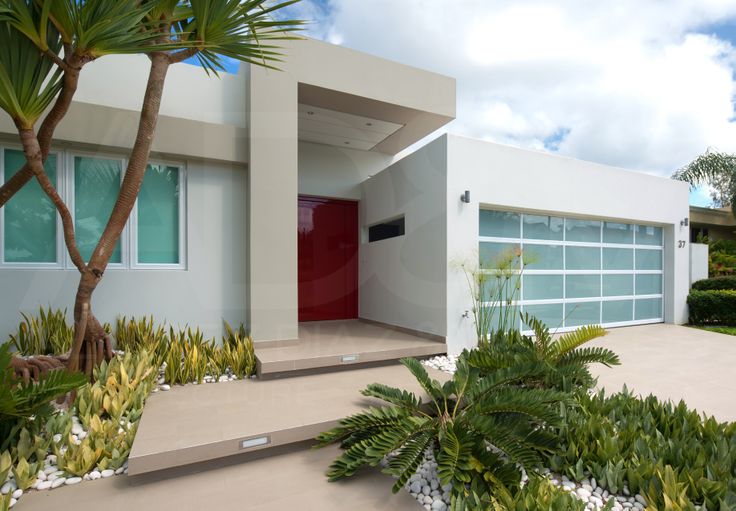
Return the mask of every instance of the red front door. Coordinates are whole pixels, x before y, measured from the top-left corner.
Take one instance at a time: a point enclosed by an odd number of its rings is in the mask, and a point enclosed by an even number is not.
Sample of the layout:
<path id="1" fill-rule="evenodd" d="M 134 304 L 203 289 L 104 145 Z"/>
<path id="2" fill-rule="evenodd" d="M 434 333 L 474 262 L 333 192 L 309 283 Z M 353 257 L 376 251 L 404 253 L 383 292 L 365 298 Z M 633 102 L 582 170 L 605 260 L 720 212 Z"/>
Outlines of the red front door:
<path id="1" fill-rule="evenodd" d="M 299 321 L 308 321 L 358 318 L 358 217 L 357 202 L 301 196 L 298 200 L 298 271 Z"/>

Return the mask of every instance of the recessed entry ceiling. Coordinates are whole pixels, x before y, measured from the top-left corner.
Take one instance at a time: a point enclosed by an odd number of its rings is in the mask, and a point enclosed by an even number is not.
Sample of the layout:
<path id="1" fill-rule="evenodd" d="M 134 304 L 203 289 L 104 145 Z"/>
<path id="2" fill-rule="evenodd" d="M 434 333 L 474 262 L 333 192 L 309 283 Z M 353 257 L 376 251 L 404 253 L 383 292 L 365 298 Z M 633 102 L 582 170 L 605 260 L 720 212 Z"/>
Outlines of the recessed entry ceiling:
<path id="1" fill-rule="evenodd" d="M 299 104 L 298 136 L 300 140 L 341 147 L 363 150 L 369 150 L 404 126 L 399 124 L 302 104 Z"/>

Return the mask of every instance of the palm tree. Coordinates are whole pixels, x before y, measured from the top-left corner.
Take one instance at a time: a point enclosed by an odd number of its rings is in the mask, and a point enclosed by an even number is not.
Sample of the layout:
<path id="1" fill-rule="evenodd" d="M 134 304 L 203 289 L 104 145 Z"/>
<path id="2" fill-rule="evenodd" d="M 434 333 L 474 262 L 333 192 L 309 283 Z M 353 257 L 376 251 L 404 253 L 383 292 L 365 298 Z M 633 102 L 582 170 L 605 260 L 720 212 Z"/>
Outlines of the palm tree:
<path id="1" fill-rule="evenodd" d="M 110 340 L 91 310 L 92 295 L 103 276 L 111 255 L 132 210 L 142 183 L 155 133 L 166 75 L 171 65 L 196 56 L 205 71 L 216 75 L 222 68 L 222 56 L 271 68 L 281 58 L 277 47 L 267 42 L 295 38 L 289 34 L 300 27 L 301 20 L 273 20 L 273 13 L 299 1 L 289 0 L 274 4 L 266 0 L 70 0 L 0 0 L 0 107 L 10 115 L 16 125 L 26 159 L 26 166 L 0 190 L 0 206 L 31 177 L 35 177 L 61 217 L 66 248 L 80 275 L 74 308 L 75 338 L 68 362 L 70 370 L 82 369 L 91 376 L 94 365 L 112 356 Z M 71 102 L 82 66 L 106 54 L 143 53 L 148 55 L 151 64 L 136 137 L 117 199 L 105 228 L 89 260 L 85 263 L 76 245 L 72 215 L 45 172 L 43 163 L 48 154 L 54 128 L 63 117 Z M 37 133 L 35 127 L 42 114 L 53 103 L 53 107 Z"/>
<path id="2" fill-rule="evenodd" d="M 719 207 L 731 206 L 733 214 L 736 218 L 736 154 L 731 154 L 709 149 L 706 152 L 673 174 L 673 179 L 686 181 L 693 187 L 706 184 L 712 188 L 711 196 L 714 206 Z"/>
<path id="3" fill-rule="evenodd" d="M 461 356 L 452 379 L 443 384 L 431 379 L 421 363 L 414 359 L 402 359 L 401 363 L 409 369 L 429 398 L 429 405 L 423 405 L 421 398 L 410 392 L 375 383 L 368 386 L 362 393 L 385 401 L 390 406 L 374 407 L 341 420 L 339 426 L 317 436 L 320 447 L 339 441 L 345 450 L 332 464 L 327 474 L 331 482 L 349 476 L 364 466 L 377 466 L 387 457 L 391 458 L 384 472 L 397 477 L 392 491 L 398 492 L 422 463 L 427 447 L 435 450 L 441 484 L 452 484 L 454 495 L 463 495 L 472 490 L 490 494 L 518 487 L 521 475 L 519 467 L 529 469 L 541 463 L 540 453 L 550 451 L 557 446 L 549 428 L 558 424 L 560 417 L 554 405 L 567 402 L 566 394 L 551 390 L 519 387 L 518 382 L 540 372 L 542 368 L 534 364 L 518 365 L 482 374 Z"/>

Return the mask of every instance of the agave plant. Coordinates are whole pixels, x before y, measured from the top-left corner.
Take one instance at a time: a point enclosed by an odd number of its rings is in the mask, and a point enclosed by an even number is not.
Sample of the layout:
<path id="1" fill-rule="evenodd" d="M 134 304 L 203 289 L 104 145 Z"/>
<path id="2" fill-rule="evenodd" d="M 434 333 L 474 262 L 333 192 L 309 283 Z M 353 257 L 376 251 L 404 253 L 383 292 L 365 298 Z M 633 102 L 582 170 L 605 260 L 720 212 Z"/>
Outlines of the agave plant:
<path id="1" fill-rule="evenodd" d="M 517 331 L 498 332 L 489 345 L 468 353 L 468 363 L 484 371 L 491 371 L 521 363 L 538 363 L 544 368 L 541 374 L 532 376 L 524 382 L 531 385 L 555 388 L 559 390 L 570 391 L 577 388 L 591 389 L 595 382 L 587 366 L 592 363 L 600 363 L 609 367 L 620 364 L 618 356 L 610 350 L 602 347 L 581 347 L 586 343 L 605 334 L 605 329 L 598 325 L 584 326 L 555 338 L 541 321 L 527 313 L 521 316 L 525 324 L 530 326 L 535 335 L 524 335 Z"/>
<path id="2" fill-rule="evenodd" d="M 429 404 L 424 406 L 422 398 L 410 392 L 376 383 L 368 386 L 362 394 L 385 401 L 389 406 L 374 407 L 341 420 L 339 426 L 317 436 L 318 446 L 339 442 L 345 450 L 332 464 L 327 474 L 331 482 L 352 475 L 362 466 L 377 466 L 386 458 L 390 459 L 384 471 L 396 477 L 393 492 L 400 490 L 423 461 L 425 451 L 429 446 L 435 450 L 441 484 L 451 484 L 456 496 L 478 487 L 490 494 L 518 487 L 520 480 L 520 467 L 530 469 L 540 464 L 540 453 L 553 451 L 557 441 L 548 429 L 558 424 L 559 416 L 555 405 L 566 402 L 566 395 L 553 390 L 521 387 L 515 384 L 543 370 L 536 364 L 516 365 L 483 374 L 460 357 L 454 377 L 443 384 L 431 378 L 417 359 L 402 359 L 401 363 L 409 369 L 429 398 Z"/>

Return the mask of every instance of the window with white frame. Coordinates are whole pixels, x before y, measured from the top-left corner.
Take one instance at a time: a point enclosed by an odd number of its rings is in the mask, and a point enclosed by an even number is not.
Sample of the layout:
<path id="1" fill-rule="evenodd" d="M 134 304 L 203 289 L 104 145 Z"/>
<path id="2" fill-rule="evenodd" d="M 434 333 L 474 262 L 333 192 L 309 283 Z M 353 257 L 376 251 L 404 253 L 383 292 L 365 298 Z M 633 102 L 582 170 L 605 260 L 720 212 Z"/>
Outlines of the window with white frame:
<path id="1" fill-rule="evenodd" d="M 183 269 L 185 265 L 185 184 L 186 180 L 184 166 L 161 162 L 153 162 L 148 165 L 136 205 L 110 259 L 110 268 L 157 269 Z M 74 220 L 77 244 L 83 259 L 88 260 L 105 227 L 119 192 L 126 164 L 122 158 L 77 152 L 61 153 L 54 152 L 49 155 L 45 167 L 50 179 L 71 210 Z M 72 268 L 63 243 L 63 230 L 54 206 L 41 189 L 36 180 L 32 180 L 16 193 L 0 211 L 0 265 L 4 267 Z M 0 147 L 0 183 L 10 178 L 26 163 L 22 151 L 12 147 Z"/>
<path id="2" fill-rule="evenodd" d="M 661 227 L 596 220 L 567 218 L 507 211 L 480 210 L 479 250 L 481 267 L 491 272 L 509 251 L 520 250 L 516 272 L 522 277 L 518 283 L 518 299 L 508 306 L 535 316 L 551 328 L 569 329 L 588 324 L 601 324 L 609 326 L 658 322 L 663 321 L 663 232 Z"/>

